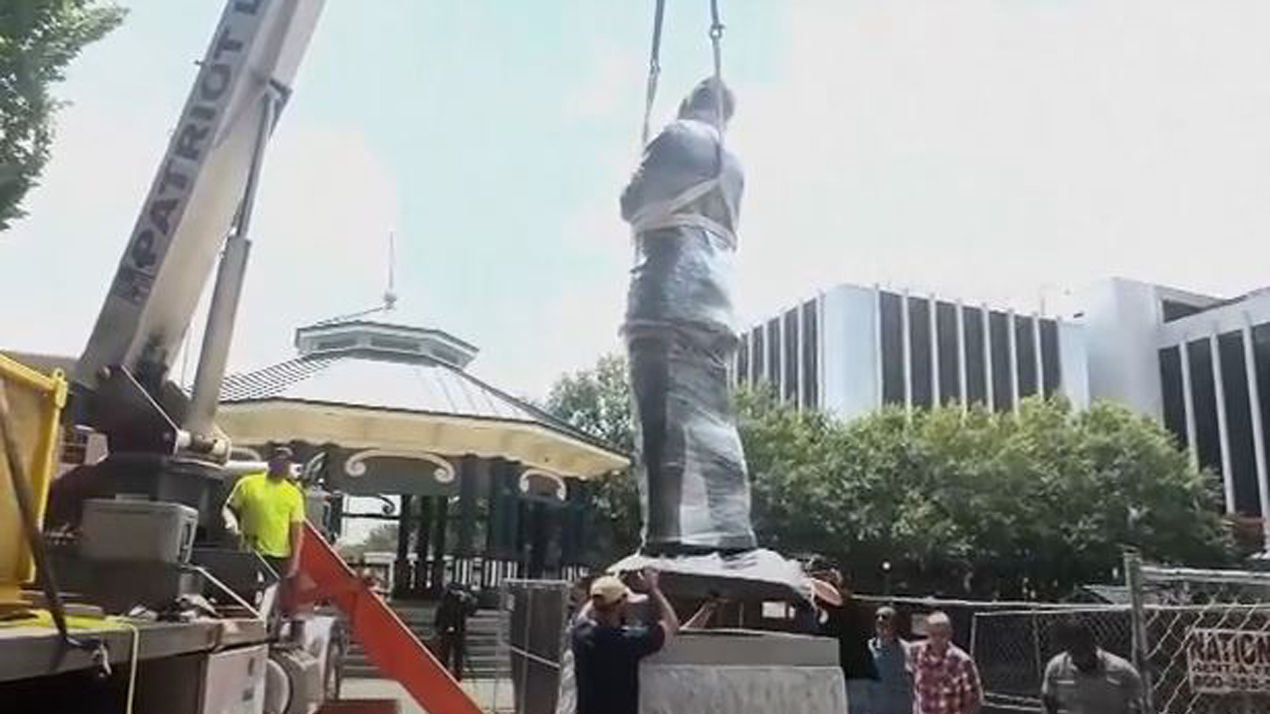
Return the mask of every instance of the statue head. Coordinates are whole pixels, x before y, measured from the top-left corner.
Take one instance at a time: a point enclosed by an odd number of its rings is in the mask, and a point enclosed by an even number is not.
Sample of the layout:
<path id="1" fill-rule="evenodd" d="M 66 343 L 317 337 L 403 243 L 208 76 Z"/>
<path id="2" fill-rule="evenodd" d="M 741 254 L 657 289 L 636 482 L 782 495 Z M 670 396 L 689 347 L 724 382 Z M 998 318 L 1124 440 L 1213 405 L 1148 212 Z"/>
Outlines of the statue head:
<path id="1" fill-rule="evenodd" d="M 678 115 L 682 119 L 694 119 L 715 125 L 718 111 L 718 100 L 715 89 L 721 85 L 723 110 L 724 114 L 722 124 L 726 125 L 733 115 L 735 104 L 735 97 L 728 87 L 711 76 L 698 83 L 680 105 Z"/>

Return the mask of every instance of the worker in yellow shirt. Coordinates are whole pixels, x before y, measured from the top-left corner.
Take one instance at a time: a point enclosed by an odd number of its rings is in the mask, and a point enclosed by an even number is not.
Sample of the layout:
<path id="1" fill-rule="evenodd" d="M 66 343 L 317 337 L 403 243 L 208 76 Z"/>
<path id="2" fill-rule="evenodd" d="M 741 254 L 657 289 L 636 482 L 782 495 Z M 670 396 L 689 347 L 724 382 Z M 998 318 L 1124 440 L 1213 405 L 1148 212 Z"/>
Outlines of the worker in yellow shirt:
<path id="1" fill-rule="evenodd" d="M 244 545 L 261 556 L 284 582 L 298 573 L 301 536 L 305 519 L 304 498 L 300 490 L 290 479 L 293 453 L 289 448 L 280 446 L 271 451 L 266 472 L 246 475 L 240 478 L 234 486 L 224 506 L 223 513 L 227 529 L 238 534 Z"/>

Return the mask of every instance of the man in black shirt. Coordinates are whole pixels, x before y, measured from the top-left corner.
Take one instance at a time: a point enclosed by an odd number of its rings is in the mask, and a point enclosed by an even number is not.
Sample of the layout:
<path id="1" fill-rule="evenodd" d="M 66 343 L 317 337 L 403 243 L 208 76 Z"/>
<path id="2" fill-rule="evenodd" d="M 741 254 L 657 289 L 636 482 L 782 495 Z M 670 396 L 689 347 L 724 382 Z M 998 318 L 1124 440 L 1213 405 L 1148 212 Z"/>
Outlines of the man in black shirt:
<path id="1" fill-rule="evenodd" d="M 437 636 L 438 656 L 443 666 L 447 667 L 456 680 L 462 680 L 466 648 L 466 625 L 468 617 L 476 613 L 477 599 L 456 583 L 450 583 L 447 588 L 435 613 L 434 624 Z"/>
<path id="2" fill-rule="evenodd" d="M 612 576 L 599 577 L 590 588 L 590 600 L 571 636 L 577 689 L 577 714 L 638 714 L 638 668 L 641 659 L 660 650 L 678 631 L 680 626 L 677 616 L 659 587 L 657 571 L 645 570 L 642 579 L 651 599 L 659 611 L 660 621 L 652 627 L 635 627 L 624 624 L 631 591 L 619 578 Z"/>
<path id="3" fill-rule="evenodd" d="M 825 616 L 821 624 L 820 635 L 838 640 L 840 665 L 846 681 L 849 714 L 866 714 L 874 709 L 872 699 L 878 677 L 877 669 L 868 646 L 873 622 L 873 611 L 854 599 L 840 572 L 834 568 L 816 575 L 820 579 L 833 585 L 839 593 L 840 605 L 824 603 Z"/>

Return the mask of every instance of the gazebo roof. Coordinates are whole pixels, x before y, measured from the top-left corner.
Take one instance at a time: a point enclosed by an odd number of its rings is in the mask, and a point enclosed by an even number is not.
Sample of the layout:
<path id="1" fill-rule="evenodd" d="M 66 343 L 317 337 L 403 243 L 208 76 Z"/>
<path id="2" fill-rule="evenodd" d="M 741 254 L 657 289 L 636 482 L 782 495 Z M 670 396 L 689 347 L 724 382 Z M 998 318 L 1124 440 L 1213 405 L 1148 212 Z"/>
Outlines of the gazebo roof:
<path id="1" fill-rule="evenodd" d="M 605 443 L 576 430 L 547 413 L 484 382 L 464 370 L 478 349 L 444 331 L 362 320 L 320 323 L 296 331 L 299 358 L 225 379 L 217 421 L 235 441 L 252 443 L 297 440 L 395 452 L 424 451 L 449 455 L 499 456 L 562 475 L 594 477 L 628 466 L 628 458 Z"/>

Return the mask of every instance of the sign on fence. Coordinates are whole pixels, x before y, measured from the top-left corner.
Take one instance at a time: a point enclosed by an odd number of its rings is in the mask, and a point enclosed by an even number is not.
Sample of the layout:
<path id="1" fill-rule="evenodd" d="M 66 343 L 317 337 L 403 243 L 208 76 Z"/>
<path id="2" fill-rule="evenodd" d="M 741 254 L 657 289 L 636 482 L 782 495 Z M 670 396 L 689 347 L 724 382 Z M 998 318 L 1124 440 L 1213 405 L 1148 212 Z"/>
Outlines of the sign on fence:
<path id="1" fill-rule="evenodd" d="M 1255 630 L 1192 628 L 1188 635 L 1186 648 L 1190 686 L 1195 693 L 1218 694 L 1270 694 L 1270 632 Z"/>

